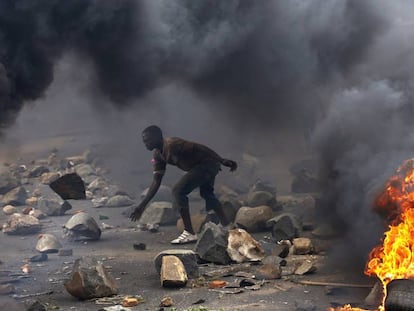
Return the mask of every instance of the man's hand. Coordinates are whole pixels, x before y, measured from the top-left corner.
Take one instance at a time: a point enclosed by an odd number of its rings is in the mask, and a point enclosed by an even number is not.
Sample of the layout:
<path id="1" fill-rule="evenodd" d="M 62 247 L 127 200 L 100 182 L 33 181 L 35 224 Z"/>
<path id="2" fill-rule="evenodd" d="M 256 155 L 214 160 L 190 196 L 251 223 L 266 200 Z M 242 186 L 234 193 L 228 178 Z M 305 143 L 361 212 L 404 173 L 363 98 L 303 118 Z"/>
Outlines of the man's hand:
<path id="1" fill-rule="evenodd" d="M 133 211 L 130 216 L 131 221 L 137 221 L 141 218 L 142 214 L 143 213 L 145 209 L 145 204 L 144 206 L 141 202 Z"/>
<path id="2" fill-rule="evenodd" d="M 237 163 L 235 161 L 227 159 L 223 159 L 221 163 L 225 166 L 228 167 L 230 167 L 230 171 L 235 171 L 237 168 Z"/>

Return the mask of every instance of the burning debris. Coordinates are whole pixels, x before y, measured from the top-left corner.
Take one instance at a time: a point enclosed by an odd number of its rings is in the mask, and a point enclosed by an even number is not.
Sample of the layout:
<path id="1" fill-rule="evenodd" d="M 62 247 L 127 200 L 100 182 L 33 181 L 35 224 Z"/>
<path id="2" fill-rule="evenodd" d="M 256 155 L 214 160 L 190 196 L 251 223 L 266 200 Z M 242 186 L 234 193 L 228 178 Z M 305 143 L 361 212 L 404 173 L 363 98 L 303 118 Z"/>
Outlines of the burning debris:
<path id="1" fill-rule="evenodd" d="M 377 277 L 382 283 L 383 291 L 380 305 L 378 306 L 378 310 L 412 310 L 413 304 L 412 300 L 409 298 L 412 294 L 411 285 L 414 275 L 413 271 L 414 219 L 414 159 L 409 159 L 404 162 L 396 171 L 395 175 L 391 176 L 384 187 L 385 189 L 378 196 L 374 203 L 374 210 L 385 220 L 388 230 L 384 233 L 384 237 L 381 245 L 376 246 L 371 252 L 366 265 L 365 274 Z M 343 307 L 334 310 L 362 310 L 348 306 Z"/>

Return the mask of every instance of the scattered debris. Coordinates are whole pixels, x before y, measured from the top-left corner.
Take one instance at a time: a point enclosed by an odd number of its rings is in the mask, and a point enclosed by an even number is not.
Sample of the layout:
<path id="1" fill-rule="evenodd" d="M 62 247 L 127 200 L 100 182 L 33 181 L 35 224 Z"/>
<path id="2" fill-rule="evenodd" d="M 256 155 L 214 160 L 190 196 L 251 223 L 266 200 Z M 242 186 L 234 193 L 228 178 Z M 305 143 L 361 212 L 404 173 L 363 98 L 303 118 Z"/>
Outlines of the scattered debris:
<path id="1" fill-rule="evenodd" d="M 222 288 L 227 286 L 228 284 L 228 282 L 223 280 L 213 280 L 208 283 L 208 287 L 211 288 Z"/>
<path id="2" fill-rule="evenodd" d="M 163 298 L 162 299 L 160 305 L 160 307 L 170 307 L 174 305 L 174 302 L 172 298 L 168 296 Z"/>
<path id="3" fill-rule="evenodd" d="M 136 306 L 141 302 L 138 298 L 134 297 L 131 297 L 127 296 L 126 298 L 125 296 L 122 302 L 122 306 L 125 307 L 132 307 Z"/>
<path id="4" fill-rule="evenodd" d="M 245 263 L 243 264 L 239 264 L 228 266 L 218 269 L 203 273 L 205 276 L 213 278 L 217 278 L 226 276 L 237 275 L 242 271 L 248 271 L 252 268 L 250 263 Z"/>

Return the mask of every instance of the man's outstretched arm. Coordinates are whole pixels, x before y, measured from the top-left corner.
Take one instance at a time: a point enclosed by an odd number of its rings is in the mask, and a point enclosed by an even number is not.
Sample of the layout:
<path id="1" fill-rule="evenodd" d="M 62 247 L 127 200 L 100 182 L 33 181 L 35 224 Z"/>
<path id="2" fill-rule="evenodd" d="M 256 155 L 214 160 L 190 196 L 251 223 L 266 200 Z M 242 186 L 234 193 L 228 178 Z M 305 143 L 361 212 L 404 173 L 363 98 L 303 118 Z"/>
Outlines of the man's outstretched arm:
<path id="1" fill-rule="evenodd" d="M 130 217 L 131 221 L 135 221 L 139 220 L 146 207 L 151 200 L 155 195 L 160 187 L 163 177 L 164 173 L 158 172 L 154 172 L 153 176 L 153 180 L 151 184 L 147 193 L 141 202 L 134 210 L 131 214 Z"/>

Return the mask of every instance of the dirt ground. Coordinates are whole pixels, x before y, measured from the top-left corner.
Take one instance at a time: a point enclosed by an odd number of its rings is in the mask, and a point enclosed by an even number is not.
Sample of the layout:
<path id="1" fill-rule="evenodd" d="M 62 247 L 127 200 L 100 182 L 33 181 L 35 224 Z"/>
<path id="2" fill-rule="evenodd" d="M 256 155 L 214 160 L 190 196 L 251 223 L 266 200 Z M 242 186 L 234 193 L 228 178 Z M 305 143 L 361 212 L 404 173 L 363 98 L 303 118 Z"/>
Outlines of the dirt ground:
<path id="1" fill-rule="evenodd" d="M 37 235 L 19 236 L 10 236 L 0 233 L 1 252 L 0 277 L 14 277 L 15 296 L 8 295 L 27 306 L 37 300 L 48 305 L 50 309 L 78 311 L 89 310 L 99 310 L 108 305 L 101 305 L 94 301 L 80 301 L 68 294 L 62 284 L 69 276 L 75 259 L 81 257 L 93 257 L 102 261 L 116 280 L 120 295 L 141 295 L 145 301 L 131 310 L 159 310 L 162 297 L 171 296 L 175 305 L 163 310 L 184 310 L 205 307 L 211 310 L 325 310 L 329 307 L 348 303 L 364 308 L 364 300 L 372 288 L 358 288 L 350 287 L 303 285 L 296 282 L 304 280 L 322 282 L 364 284 L 372 285 L 375 281 L 364 276 L 361 270 L 333 268 L 328 262 L 331 246 L 337 244 L 337 240 L 319 240 L 311 237 L 321 252 L 314 255 L 288 257 L 288 265 L 283 270 L 289 270 L 296 262 L 311 259 L 318 269 L 315 273 L 302 276 L 287 275 L 278 280 L 266 281 L 259 290 L 244 290 L 237 294 L 230 294 L 223 290 L 213 290 L 201 285 L 204 279 L 190 280 L 186 287 L 178 289 L 168 289 L 161 286 L 159 276 L 154 265 L 154 257 L 161 251 L 173 248 L 169 242 L 179 234 L 175 226 L 161 227 L 158 232 L 139 231 L 134 223 L 122 215 L 123 208 L 94 208 L 90 201 L 70 201 L 73 208 L 63 216 L 47 218 L 41 221 L 43 225 L 42 232 L 51 233 L 59 237 L 63 247 L 73 249 L 73 256 L 63 257 L 51 253 L 47 262 L 31 263 L 32 271 L 26 275 L 22 273 L 20 267 L 31 257 L 38 254 L 35 248 L 37 241 Z M 107 216 L 108 220 L 99 220 L 100 225 L 103 221 L 114 229 L 104 230 L 100 240 L 95 242 L 70 242 L 62 238 L 62 226 L 76 210 L 88 211 L 96 220 L 101 215 Z M 252 235 L 259 241 L 264 240 L 271 235 L 269 231 Z M 134 243 L 146 243 L 146 250 L 136 250 L 132 247 Z M 220 266 L 207 265 L 199 267 L 201 272 L 219 268 Z M 0 223 L 4 223 L 7 216 L 0 214 Z M 195 246 L 190 244 L 177 247 L 191 249 Z M 194 208 L 200 207 L 198 202 L 193 202 Z"/>

